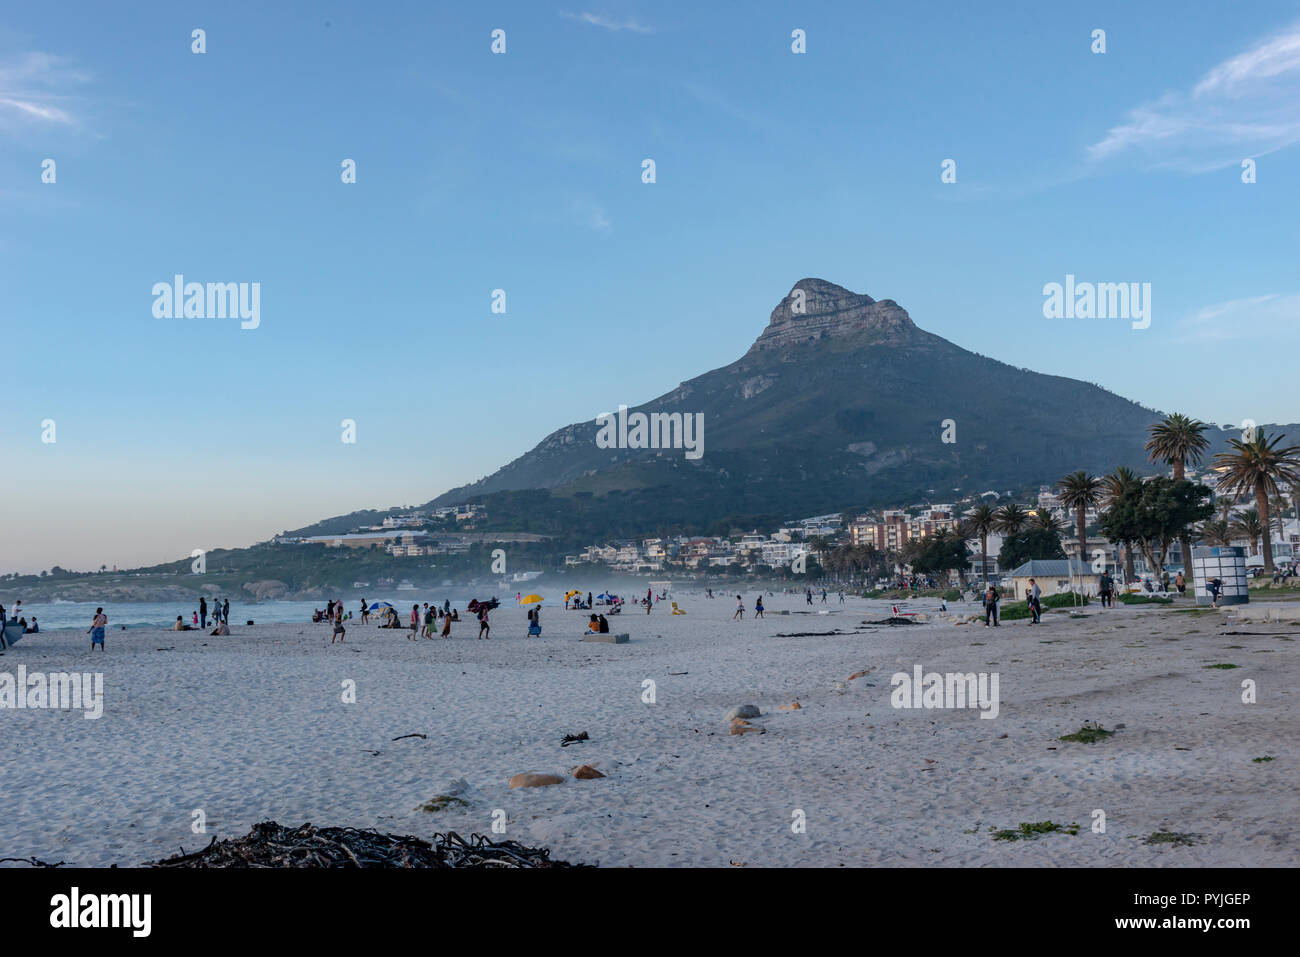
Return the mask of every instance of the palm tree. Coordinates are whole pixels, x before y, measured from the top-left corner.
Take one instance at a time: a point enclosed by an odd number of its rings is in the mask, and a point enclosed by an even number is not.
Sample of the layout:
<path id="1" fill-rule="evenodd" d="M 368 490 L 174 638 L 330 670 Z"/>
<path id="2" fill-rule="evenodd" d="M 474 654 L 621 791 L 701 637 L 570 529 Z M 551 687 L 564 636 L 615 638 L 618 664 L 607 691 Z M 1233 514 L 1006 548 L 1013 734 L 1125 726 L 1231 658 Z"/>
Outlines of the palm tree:
<path id="1" fill-rule="evenodd" d="M 997 530 L 998 524 L 998 514 L 995 508 L 987 503 L 982 503 L 974 508 L 965 518 L 962 524 L 962 534 L 967 537 L 979 536 L 981 548 L 980 554 L 981 560 L 980 572 L 983 583 L 987 587 L 987 538 L 989 533 Z"/>
<path id="2" fill-rule="evenodd" d="M 1029 524 L 1030 517 L 1027 511 L 1019 505 L 1012 503 L 1000 507 L 996 513 L 996 530 L 1008 536 L 1020 534 Z"/>
<path id="3" fill-rule="evenodd" d="M 1144 448 L 1152 461 L 1162 461 L 1172 466 L 1174 480 L 1184 479 L 1186 464 L 1199 464 L 1210 445 L 1202 433 L 1208 428 L 1207 424 L 1175 412 L 1162 421 L 1149 428 L 1150 437 Z M 1192 568 L 1190 537 L 1185 530 L 1179 539 L 1185 577 L 1194 587 L 1194 576 Z"/>
<path id="4" fill-rule="evenodd" d="M 1256 507 L 1236 513 L 1233 517 L 1233 521 L 1229 525 L 1228 530 L 1233 537 L 1248 539 L 1252 554 L 1257 553 L 1257 544 L 1262 532 L 1262 528 L 1259 515 Z"/>
<path id="5" fill-rule="evenodd" d="M 1248 442 L 1237 439 L 1228 439 L 1230 451 L 1219 453 L 1213 458 L 1222 472 L 1218 484 L 1220 488 L 1240 493 L 1253 492 L 1261 527 L 1265 573 L 1272 575 L 1273 566 L 1268 504 L 1269 496 L 1279 493 L 1279 483 L 1291 485 L 1300 483 L 1300 446 L 1278 446 L 1284 436 L 1281 432 L 1271 438 L 1258 429 L 1252 441 Z"/>
<path id="6" fill-rule="evenodd" d="M 1082 470 L 1063 476 L 1056 484 L 1062 502 L 1066 507 L 1076 509 L 1076 525 L 1079 543 L 1079 559 L 1081 564 L 1088 561 L 1088 555 L 1086 541 L 1086 510 L 1097 505 L 1102 495 L 1102 480 Z"/>
<path id="7" fill-rule="evenodd" d="M 1218 520 L 1207 520 L 1198 528 L 1198 533 L 1210 546 L 1226 546 L 1230 545 L 1231 532 L 1229 522 Z"/>
<path id="8" fill-rule="evenodd" d="M 1111 504 L 1129 488 L 1140 484 L 1141 480 L 1137 474 L 1130 468 L 1126 466 L 1118 466 L 1111 473 L 1101 478 L 1103 498 L 1107 505 Z"/>
<path id="9" fill-rule="evenodd" d="M 1279 542 L 1285 539 L 1284 525 L 1284 514 L 1287 507 L 1286 495 L 1280 490 L 1273 498 L 1270 506 L 1272 517 L 1276 519 L 1276 528 Z"/>
<path id="10" fill-rule="evenodd" d="M 1059 535 L 1065 526 L 1060 519 L 1048 509 L 1043 508 L 1036 511 L 1031 522 L 1032 526 L 1037 529 L 1055 533 Z"/>
<path id="11" fill-rule="evenodd" d="M 1128 490 L 1141 485 L 1141 479 L 1130 467 L 1118 466 L 1109 474 L 1102 478 L 1102 491 L 1104 500 L 1109 508 Z M 1124 559 L 1126 580 L 1132 582 L 1135 578 L 1131 541 L 1122 543 L 1124 550 Z"/>

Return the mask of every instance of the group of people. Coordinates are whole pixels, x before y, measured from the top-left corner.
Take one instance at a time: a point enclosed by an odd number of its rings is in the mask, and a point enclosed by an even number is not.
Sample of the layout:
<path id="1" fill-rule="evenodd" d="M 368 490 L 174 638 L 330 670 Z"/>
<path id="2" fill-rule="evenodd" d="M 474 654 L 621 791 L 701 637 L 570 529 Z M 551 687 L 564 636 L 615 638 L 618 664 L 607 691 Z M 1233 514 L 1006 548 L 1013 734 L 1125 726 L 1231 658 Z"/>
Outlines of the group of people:
<path id="1" fill-rule="evenodd" d="M 590 609 L 594 607 L 594 602 L 592 593 L 588 591 L 585 604 L 580 594 L 574 595 L 570 598 L 566 596 L 565 605 L 566 611 L 571 607 L 575 610 Z M 517 602 L 522 597 L 517 594 Z"/>
<path id="2" fill-rule="evenodd" d="M 1275 565 L 1272 577 L 1272 584 L 1276 585 L 1284 583 L 1286 579 L 1300 575 L 1300 562 L 1294 561 L 1282 562 Z M 1256 571 L 1255 577 L 1258 577 L 1263 571 L 1262 567 Z"/>
<path id="3" fill-rule="evenodd" d="M 417 637 L 434 639 L 439 631 L 438 624 L 442 622 L 441 637 L 451 638 L 451 623 L 461 621 L 458 609 L 452 608 L 449 599 L 442 606 L 426 603 L 413 605 L 405 626 L 394 606 L 386 603 L 374 606 L 362 597 L 359 611 L 361 624 L 368 624 L 372 618 L 379 620 L 378 628 L 384 629 L 408 630 L 407 638 L 414 641 Z M 353 620 L 353 613 L 345 610 L 342 600 L 330 600 L 325 610 L 314 609 L 312 621 L 316 623 L 326 622 L 332 625 L 331 644 L 346 642 L 346 622 Z M 488 613 L 494 605 L 478 604 L 476 614 L 480 623 L 480 638 L 490 636 Z"/>
<path id="4" fill-rule="evenodd" d="M 187 625 L 179 614 L 171 630 L 178 631 L 206 630 L 209 617 L 209 607 L 205 596 L 201 596 L 198 609 L 192 612 L 192 622 Z M 214 628 L 209 634 L 216 636 L 229 636 L 228 620 L 230 607 L 229 598 L 222 600 L 214 599 L 211 608 L 211 618 Z"/>
<path id="5" fill-rule="evenodd" d="M 814 604 L 814 593 L 811 587 L 806 587 L 805 592 L 806 604 L 810 605 Z M 827 603 L 828 596 L 828 592 L 824 586 L 820 592 L 820 603 Z M 838 591 L 838 595 L 839 603 L 844 603 L 845 599 L 842 591 Z"/>
<path id="6" fill-rule="evenodd" d="M 891 586 L 896 590 L 903 590 L 918 591 L 922 589 L 934 590 L 939 587 L 933 576 L 914 574 L 912 575 L 900 575 L 895 577 Z"/>
<path id="7" fill-rule="evenodd" d="M 4 606 L 0 603 L 0 650 L 6 648 L 7 644 L 4 634 L 5 626 L 12 626 L 19 630 L 20 635 L 39 633 L 39 626 L 35 615 L 33 614 L 29 623 L 22 609 L 22 603 L 20 598 L 15 603 L 12 609 L 7 614 Z"/>
<path id="8" fill-rule="evenodd" d="M 742 595 L 736 595 L 737 606 L 732 620 L 743 620 L 744 614 L 744 601 Z M 757 597 L 754 609 L 754 614 L 755 618 L 765 618 L 764 610 L 763 597 L 761 593 Z"/>

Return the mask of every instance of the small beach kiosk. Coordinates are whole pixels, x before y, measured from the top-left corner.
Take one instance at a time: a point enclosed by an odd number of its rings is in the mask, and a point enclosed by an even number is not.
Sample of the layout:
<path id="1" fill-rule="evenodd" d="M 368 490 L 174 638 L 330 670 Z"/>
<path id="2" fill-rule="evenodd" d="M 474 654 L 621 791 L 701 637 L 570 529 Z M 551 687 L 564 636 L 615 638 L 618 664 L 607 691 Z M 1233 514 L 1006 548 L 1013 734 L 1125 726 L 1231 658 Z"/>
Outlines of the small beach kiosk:
<path id="1" fill-rule="evenodd" d="M 1218 579 L 1220 583 L 1219 594 L 1219 604 L 1243 604 L 1249 602 L 1245 548 L 1236 546 L 1201 546 L 1192 548 L 1192 563 L 1195 585 L 1195 598 L 1197 606 L 1210 606 L 1214 599 L 1208 587 L 1210 579 Z"/>

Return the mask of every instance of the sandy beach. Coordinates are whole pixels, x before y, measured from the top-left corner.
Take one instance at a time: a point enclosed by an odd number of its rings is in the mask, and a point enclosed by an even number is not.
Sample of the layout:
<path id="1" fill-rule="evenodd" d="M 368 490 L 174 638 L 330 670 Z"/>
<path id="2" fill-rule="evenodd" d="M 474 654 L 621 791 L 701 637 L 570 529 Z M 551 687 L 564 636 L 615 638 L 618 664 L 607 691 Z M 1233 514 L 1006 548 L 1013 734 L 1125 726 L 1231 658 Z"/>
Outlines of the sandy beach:
<path id="1" fill-rule="evenodd" d="M 849 866 L 878 865 L 1293 866 L 1300 862 L 1300 801 L 1293 786 L 1300 718 L 1291 695 L 1300 680 L 1293 623 L 1237 624 L 1228 611 L 1197 613 L 1154 607 L 1088 608 L 1083 618 L 1052 611 L 1037 628 L 1016 620 L 994 630 L 936 615 L 911 627 L 862 625 L 889 616 L 891 602 L 851 599 L 808 608 L 800 595 L 766 597 L 767 617 L 734 621 L 734 597 L 678 592 L 685 616 L 630 607 L 610 624 L 632 640 L 621 645 L 582 642 L 587 612 L 544 609 L 542 638 L 526 639 L 524 610 L 507 604 L 493 614 L 493 639 L 479 642 L 472 620 L 454 626 L 452 640 L 418 640 L 351 621 L 346 643 L 331 645 L 327 624 L 236 626 L 228 638 L 141 628 L 108 632 L 107 653 L 91 655 L 84 630 L 61 630 L 28 637 L 0 658 L 0 672 L 102 671 L 103 717 L 89 721 L 78 711 L 5 711 L 5 806 L 0 855 L 95 866 L 140 864 L 244 833 L 257 821 L 365 827 L 426 837 L 437 830 L 487 833 L 504 811 L 507 839 L 548 847 L 556 858 L 605 866 Z M 1000 702 L 993 720 L 972 709 L 894 709 L 891 674 L 923 671 L 998 673 Z M 1080 828 L 1028 840 L 996 840 L 993 831 L 1044 821 Z M 756 704 L 763 733 L 729 734 L 728 710 Z M 510 790 L 509 777 L 527 770 L 562 775 L 560 785 Z M 1059 740 L 1094 721 L 1117 733 L 1093 745 Z M 1154 831 L 1194 835 L 1191 845 L 1143 843 Z M 431 813 L 418 808 L 441 794 L 465 801 Z M 606 778 L 576 781 L 569 770 L 594 765 Z M 1246 678 L 1257 683 L 1257 704 L 1241 701 Z M 207 834 L 190 829 L 196 809 L 206 817 Z M 582 732 L 590 739 L 561 748 L 563 736 Z M 1105 813 L 1105 833 L 1092 830 L 1097 809 Z M 356 703 L 343 702 L 347 682 L 355 682 Z M 936 602 L 916 601 L 907 610 L 932 611 Z"/>

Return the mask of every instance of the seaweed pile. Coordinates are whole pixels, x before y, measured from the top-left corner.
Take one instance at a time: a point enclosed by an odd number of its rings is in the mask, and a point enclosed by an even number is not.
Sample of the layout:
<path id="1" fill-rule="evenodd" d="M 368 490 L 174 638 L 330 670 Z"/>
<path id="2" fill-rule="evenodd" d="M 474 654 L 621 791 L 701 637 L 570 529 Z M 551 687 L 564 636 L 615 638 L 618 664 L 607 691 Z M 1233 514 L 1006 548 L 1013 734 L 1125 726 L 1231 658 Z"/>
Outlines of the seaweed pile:
<path id="1" fill-rule="evenodd" d="M 401 836 L 348 827 L 318 828 L 308 823 L 293 829 L 272 821 L 256 824 L 247 836 L 218 842 L 215 836 L 205 849 L 145 865 L 160 868 L 463 868 L 563 868 L 580 866 L 550 859 L 550 852 L 543 848 L 528 848 L 514 841 L 494 842 L 482 835 L 474 834 L 467 841 L 454 832 L 434 834 L 432 843 L 410 836 Z"/>

